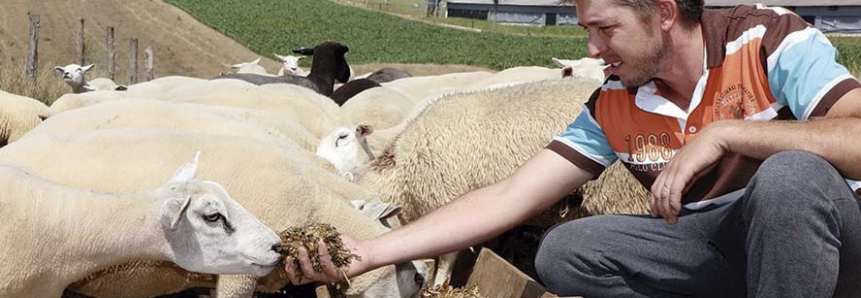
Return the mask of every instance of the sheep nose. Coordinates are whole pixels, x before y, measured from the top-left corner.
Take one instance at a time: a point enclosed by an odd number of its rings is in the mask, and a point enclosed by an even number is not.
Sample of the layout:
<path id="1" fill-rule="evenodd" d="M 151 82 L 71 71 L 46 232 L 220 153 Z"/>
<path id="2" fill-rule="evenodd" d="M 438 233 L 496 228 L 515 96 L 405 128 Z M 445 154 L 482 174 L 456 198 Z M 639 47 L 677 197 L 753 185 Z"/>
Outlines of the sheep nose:
<path id="1" fill-rule="evenodd" d="M 279 243 L 280 244 L 275 244 L 271 246 L 271 250 L 277 252 L 279 252 L 281 249 L 282 245 Z"/>

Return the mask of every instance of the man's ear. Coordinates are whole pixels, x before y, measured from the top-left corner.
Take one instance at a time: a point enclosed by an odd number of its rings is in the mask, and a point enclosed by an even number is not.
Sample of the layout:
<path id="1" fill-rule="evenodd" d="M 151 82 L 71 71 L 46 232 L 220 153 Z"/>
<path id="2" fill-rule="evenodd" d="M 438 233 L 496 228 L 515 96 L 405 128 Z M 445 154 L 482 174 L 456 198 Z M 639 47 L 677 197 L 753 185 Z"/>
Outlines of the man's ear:
<path id="1" fill-rule="evenodd" d="M 194 179 L 196 175 L 196 171 L 198 167 L 199 163 L 199 157 L 201 152 L 198 151 L 192 161 L 180 167 L 173 175 L 169 182 L 174 182 L 189 181 Z"/>
<path id="2" fill-rule="evenodd" d="M 657 8 L 660 25 L 662 30 L 668 31 L 680 21 L 679 16 L 679 9 L 677 4 L 675 1 L 665 0 L 660 0 L 656 2 Z"/>

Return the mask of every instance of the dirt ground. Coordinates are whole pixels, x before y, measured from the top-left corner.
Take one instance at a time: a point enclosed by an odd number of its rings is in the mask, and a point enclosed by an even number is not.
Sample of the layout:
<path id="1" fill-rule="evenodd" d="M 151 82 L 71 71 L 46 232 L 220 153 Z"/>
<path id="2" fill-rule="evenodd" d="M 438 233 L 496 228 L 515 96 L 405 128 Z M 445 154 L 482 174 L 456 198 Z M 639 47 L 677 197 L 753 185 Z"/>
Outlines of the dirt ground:
<path id="1" fill-rule="evenodd" d="M 129 73 L 129 38 L 139 38 L 139 69 L 143 70 L 143 51 L 148 46 L 153 46 L 154 52 L 156 77 L 179 75 L 208 78 L 228 69 L 225 65 L 256 60 L 261 56 L 218 32 L 203 25 L 181 10 L 158 0 L 3 0 L 0 6 L 0 66 L 11 63 L 26 63 L 29 26 L 28 13 L 40 15 L 40 26 L 38 42 L 39 68 L 73 63 L 77 56 L 74 37 L 81 18 L 85 19 L 86 63 L 96 63 L 97 67 L 106 67 L 107 56 L 106 33 L 108 27 L 115 27 L 116 68 L 118 73 Z M 369 72 L 385 66 L 397 66 L 415 75 L 429 75 L 454 72 L 480 70 L 481 68 L 468 66 L 367 64 L 353 66 L 358 74 Z M 280 67 L 280 62 L 264 57 L 260 64 L 273 73 Z M 128 83 L 122 77 L 117 76 L 118 83 Z"/>

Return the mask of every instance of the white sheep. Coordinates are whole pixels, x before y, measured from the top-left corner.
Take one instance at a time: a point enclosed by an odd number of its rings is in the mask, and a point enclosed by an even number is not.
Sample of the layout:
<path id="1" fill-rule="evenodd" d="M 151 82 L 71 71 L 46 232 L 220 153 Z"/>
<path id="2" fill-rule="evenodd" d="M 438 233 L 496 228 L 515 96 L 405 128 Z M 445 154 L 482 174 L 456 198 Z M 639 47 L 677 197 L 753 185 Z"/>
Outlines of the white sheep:
<path id="1" fill-rule="evenodd" d="M 259 65 L 261 58 L 259 58 L 251 62 L 246 62 L 230 65 L 231 69 L 236 69 L 236 73 L 246 73 L 255 74 L 268 75 L 268 72 L 263 67 Z"/>
<path id="2" fill-rule="evenodd" d="M 477 90 L 489 88 L 493 88 L 504 87 L 524 83 L 561 78 L 561 70 L 542 67 L 531 66 L 525 67 L 515 67 L 506 69 L 496 73 L 489 77 L 475 82 L 465 87 L 462 91 Z"/>
<path id="3" fill-rule="evenodd" d="M 266 111 L 195 104 L 180 103 L 143 99 L 119 99 L 66 112 L 50 118 L 27 134 L 26 137 L 47 133 L 64 135 L 103 129 L 130 128 L 145 128 L 162 129 L 180 132 L 194 132 L 238 136 L 265 141 L 280 142 L 287 141 L 292 142 L 309 151 L 315 150 L 319 140 L 298 123 L 280 115 Z"/>
<path id="4" fill-rule="evenodd" d="M 125 95 L 116 91 L 93 91 L 95 92 L 79 93 L 69 93 L 63 95 L 52 103 L 50 107 L 40 112 L 39 117 L 42 119 L 47 119 L 58 114 L 71 110 L 107 101 L 120 99 L 125 97 Z"/>
<path id="5" fill-rule="evenodd" d="M 345 234 L 361 239 L 373 237 L 387 231 L 379 222 L 366 218 L 346 202 L 350 199 L 373 199 L 373 194 L 322 169 L 298 152 L 247 138 L 134 129 L 124 130 L 103 130 L 66 136 L 56 135 L 43 135 L 22 140 L 0 151 L 0 162 L 11 162 L 73 187 L 103 191 L 118 191 L 143 188 L 159 183 L 151 177 L 170 171 L 165 167 L 193 150 L 205 151 L 198 176 L 218 181 L 231 193 L 232 197 L 277 232 L 293 226 L 303 226 L 315 223 L 329 223 Z M 165 263 L 137 263 L 111 268 L 70 286 L 76 292 L 94 297 L 147 297 L 161 295 L 199 286 L 218 287 L 218 297 L 251 297 L 253 290 L 269 292 L 282 288 L 288 282 L 283 267 L 260 279 L 229 275 L 218 276 L 217 286 L 213 277 L 186 272 Z M 410 283 L 397 284 L 395 266 L 388 266 L 354 278 L 347 297 L 412 297 L 422 286 L 415 281 L 423 271 L 414 266 L 399 266 L 400 273 L 411 276 Z M 102 168 L 124 175 L 107 175 Z"/>
<path id="6" fill-rule="evenodd" d="M 400 134 L 368 165 L 357 169 L 358 183 L 378 193 L 382 201 L 391 202 L 404 208 L 400 216 L 406 222 L 410 222 L 473 189 L 491 184 L 506 178 L 527 159 L 540 151 L 578 115 L 584 103 L 601 83 L 592 79 L 574 78 L 527 83 L 504 88 L 449 94 L 427 104 L 426 108 L 410 120 Z M 606 177 L 615 188 L 603 188 L 589 192 L 604 195 L 584 196 L 583 207 L 588 210 L 609 210 L 621 212 L 640 213 L 647 209 L 645 193 L 637 182 L 626 175 Z M 547 212 L 532 221 L 546 223 L 541 217 L 550 217 L 552 222 L 562 221 L 557 212 Z M 439 268 L 436 283 L 444 281 L 446 274 Z M 569 212 L 567 219 L 582 214 L 582 212 Z M 589 206 L 603 206 L 598 209 Z"/>
<path id="7" fill-rule="evenodd" d="M 358 94 L 345 103 L 338 110 L 340 122 L 346 124 L 362 123 L 367 124 L 379 130 L 386 129 L 398 125 L 406 119 L 412 109 L 416 106 L 414 102 L 410 100 L 408 96 L 398 91 L 385 87 L 376 87 L 364 91 Z"/>
<path id="8" fill-rule="evenodd" d="M 3 184 L 4 195 L 0 197 L 0 215 L 8 224 L 0 225 L 2 275 L 4 280 L 0 284 L 0 298 L 33 298 L 60 297 L 68 285 L 92 273 L 133 260 L 160 260 L 172 262 L 187 270 L 213 274 L 251 274 L 263 276 L 269 273 L 278 265 L 280 256 L 274 248 L 280 245 L 279 237 L 231 198 L 223 187 L 215 182 L 194 180 L 197 165 L 197 155 L 193 162 L 180 168 L 166 184 L 151 190 L 123 193 L 106 193 L 77 190 L 42 178 L 31 172 L 9 165 L 0 165 L 0 180 Z"/>
<path id="9" fill-rule="evenodd" d="M 317 148 L 315 155 L 331 163 L 338 171 L 341 176 L 352 182 L 356 179 L 353 172 L 361 165 L 374 159 L 374 155 L 369 146 L 366 137 L 373 132 L 373 128 L 369 125 L 361 124 L 354 127 L 340 127 L 336 129 L 329 135 L 323 138 Z M 363 156 L 358 156 L 361 155 L 359 147 L 364 152 Z"/>
<path id="10" fill-rule="evenodd" d="M 328 98 L 303 87 L 289 84 L 274 84 L 259 86 L 238 80 L 213 80 L 179 87 L 166 94 L 165 99 L 174 102 L 191 103 L 261 110 L 277 113 L 285 116 L 299 123 L 319 139 L 336 126 L 338 115 L 338 106 Z"/>
<path id="11" fill-rule="evenodd" d="M 36 127 L 42 122 L 40 115 L 49 108 L 45 104 L 40 101 L 34 99 L 5 92 L 0 89 L 0 147 L 15 141 L 31 130 Z"/>
<path id="12" fill-rule="evenodd" d="M 275 55 L 283 64 L 281 69 L 279 69 L 278 76 L 290 75 L 301 76 L 307 76 L 307 73 L 303 69 L 299 67 L 299 62 L 303 61 L 305 56 L 295 56 L 291 55 L 283 56 L 276 54 Z"/>
<path id="13" fill-rule="evenodd" d="M 493 76 L 495 74 L 485 71 L 478 71 L 474 72 L 469 72 L 455 73 L 433 76 L 425 76 L 404 78 L 389 82 L 383 83 L 381 85 L 409 96 L 413 103 L 417 103 L 436 98 L 444 94 L 461 91 L 466 87 L 476 82 Z"/>
<path id="14" fill-rule="evenodd" d="M 64 67 L 56 66 L 53 70 L 63 76 L 63 80 L 72 88 L 73 93 L 81 93 L 100 90 L 105 91 L 109 91 L 118 90 L 118 85 L 112 80 L 105 78 L 98 78 L 91 81 L 86 81 L 86 72 L 93 68 L 94 64 L 83 66 L 75 64 L 70 64 Z"/>

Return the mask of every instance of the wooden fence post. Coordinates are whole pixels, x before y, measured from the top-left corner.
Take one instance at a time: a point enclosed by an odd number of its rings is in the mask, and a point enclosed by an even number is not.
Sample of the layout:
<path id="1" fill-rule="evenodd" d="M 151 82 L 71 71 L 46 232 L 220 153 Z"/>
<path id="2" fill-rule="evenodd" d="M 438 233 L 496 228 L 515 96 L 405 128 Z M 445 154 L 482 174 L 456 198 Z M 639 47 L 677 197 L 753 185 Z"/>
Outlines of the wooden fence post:
<path id="1" fill-rule="evenodd" d="M 75 42 L 77 53 L 77 58 L 76 63 L 84 67 L 86 61 L 85 60 L 85 39 L 84 32 L 85 19 L 82 18 L 79 20 L 80 24 L 78 30 L 75 35 L 76 40 Z"/>
<path id="2" fill-rule="evenodd" d="M 130 76 L 129 85 L 137 83 L 138 77 L 137 78 L 138 68 L 138 39 L 134 38 L 129 40 L 130 50 L 130 54 L 129 58 L 130 64 L 129 73 L 130 71 Z"/>
<path id="3" fill-rule="evenodd" d="M 153 58 L 153 50 L 152 46 L 147 46 L 144 53 L 145 65 L 145 75 L 144 80 L 146 81 L 150 81 L 154 79 Z"/>
<path id="4" fill-rule="evenodd" d="M 38 33 L 40 25 L 40 15 L 30 15 L 29 18 L 30 22 L 29 35 L 29 47 L 26 74 L 29 78 L 34 78 L 36 73 L 36 69 L 38 58 Z"/>
<path id="5" fill-rule="evenodd" d="M 115 63 L 116 53 L 115 55 L 114 27 L 107 27 L 107 35 L 106 39 L 107 45 L 107 63 L 108 78 L 114 81 L 116 66 L 115 68 Z"/>

